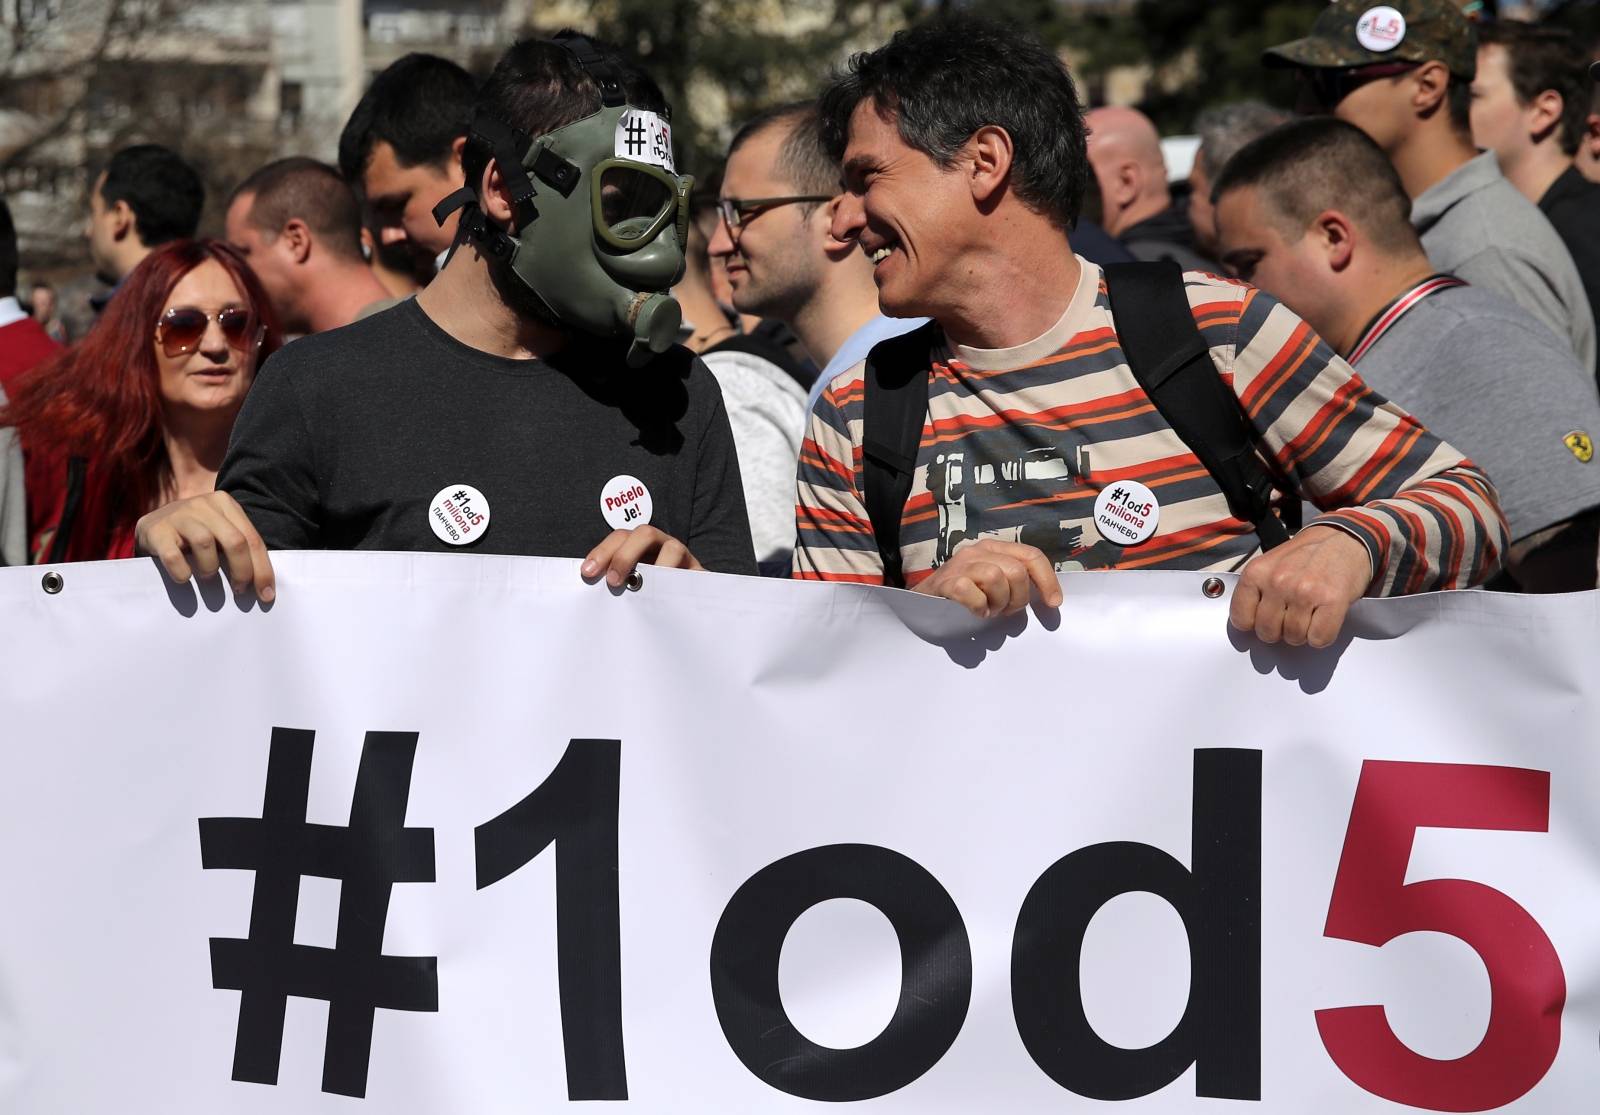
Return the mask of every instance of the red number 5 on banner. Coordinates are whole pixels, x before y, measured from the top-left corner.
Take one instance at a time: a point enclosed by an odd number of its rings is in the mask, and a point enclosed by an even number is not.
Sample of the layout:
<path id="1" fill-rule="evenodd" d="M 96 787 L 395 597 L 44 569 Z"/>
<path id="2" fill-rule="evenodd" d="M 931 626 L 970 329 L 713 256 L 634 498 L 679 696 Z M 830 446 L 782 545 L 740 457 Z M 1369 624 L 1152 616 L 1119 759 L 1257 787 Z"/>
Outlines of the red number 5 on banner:
<path id="1" fill-rule="evenodd" d="M 1474 1051 L 1456 1060 L 1439 1060 L 1414 1053 L 1393 1034 L 1380 1004 L 1320 1010 L 1315 1014 L 1323 1043 L 1335 1063 L 1354 1083 L 1383 1098 L 1425 1109 L 1458 1112 L 1497 1109 L 1525 1094 L 1541 1080 L 1557 1056 L 1566 988 L 1561 962 L 1548 936 L 1530 914 L 1506 894 L 1477 882 L 1449 879 L 1403 883 L 1417 828 L 1450 828 L 1542 832 L 1548 829 L 1549 773 L 1506 767 L 1369 761 L 1363 765 L 1326 921 L 1325 936 L 1378 946 L 1409 932 L 1430 931 L 1452 935 L 1469 945 L 1484 962 L 1491 984 L 1491 1013 L 1485 1036 Z"/>

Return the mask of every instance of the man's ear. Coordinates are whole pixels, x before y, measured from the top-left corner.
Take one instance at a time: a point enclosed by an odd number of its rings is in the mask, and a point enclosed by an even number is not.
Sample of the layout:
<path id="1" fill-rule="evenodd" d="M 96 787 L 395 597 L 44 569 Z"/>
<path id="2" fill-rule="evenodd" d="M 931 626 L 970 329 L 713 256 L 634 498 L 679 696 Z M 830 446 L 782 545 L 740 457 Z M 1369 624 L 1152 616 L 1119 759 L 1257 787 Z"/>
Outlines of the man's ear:
<path id="1" fill-rule="evenodd" d="M 1322 212 L 1313 221 L 1308 234 L 1316 237 L 1318 245 L 1331 269 L 1337 272 L 1342 271 L 1349 267 L 1354 257 L 1354 228 L 1347 216 L 1338 210 L 1330 209 Z"/>
<path id="2" fill-rule="evenodd" d="M 446 168 L 447 176 L 451 177 L 458 186 L 464 183 L 464 174 L 462 168 L 462 158 L 465 144 L 467 140 L 466 136 L 462 135 L 453 140 L 451 146 L 451 157 Z"/>
<path id="3" fill-rule="evenodd" d="M 136 232 L 136 219 L 128 203 L 124 200 L 118 200 L 110 205 L 108 209 L 111 220 L 111 230 L 114 239 L 121 240 Z"/>
<path id="4" fill-rule="evenodd" d="M 312 235 L 306 223 L 299 218 L 291 218 L 280 232 L 278 239 L 295 264 L 304 264 L 311 254 L 312 244 Z"/>
<path id="5" fill-rule="evenodd" d="M 1007 182 L 1014 155 L 1013 141 L 1005 129 L 995 125 L 984 125 L 966 143 L 966 153 L 971 160 L 970 177 L 973 196 L 981 204 L 997 198 Z"/>
<path id="6" fill-rule="evenodd" d="M 1564 112 L 1564 96 L 1554 89 L 1547 89 L 1538 94 L 1529 106 L 1528 126 L 1530 137 L 1536 142 L 1542 141 L 1560 126 Z"/>
<path id="7" fill-rule="evenodd" d="M 1411 73 L 1413 106 L 1419 115 L 1429 115 L 1435 111 L 1449 111 L 1446 103 L 1450 78 L 1449 68 L 1442 61 L 1432 60 L 1423 63 Z"/>
<path id="8" fill-rule="evenodd" d="M 1586 118 L 1583 142 L 1587 144 L 1590 156 L 1600 161 L 1600 113 L 1590 113 Z"/>
<path id="9" fill-rule="evenodd" d="M 482 210 L 487 217 L 498 224 L 508 224 L 512 218 L 512 206 L 510 194 L 500 173 L 497 159 L 491 158 L 484 170 L 479 183 L 479 192 Z"/>

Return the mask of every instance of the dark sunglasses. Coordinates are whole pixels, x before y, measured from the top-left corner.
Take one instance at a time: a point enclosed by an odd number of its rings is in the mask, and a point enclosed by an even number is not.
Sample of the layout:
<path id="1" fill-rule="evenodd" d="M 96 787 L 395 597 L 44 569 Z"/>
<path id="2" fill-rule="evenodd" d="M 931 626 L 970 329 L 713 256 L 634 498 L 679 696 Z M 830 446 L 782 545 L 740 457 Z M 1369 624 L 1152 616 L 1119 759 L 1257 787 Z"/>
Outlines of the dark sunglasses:
<path id="1" fill-rule="evenodd" d="M 1401 74 L 1417 68 L 1421 63 L 1413 61 L 1396 61 L 1341 68 L 1307 68 L 1300 71 L 1306 89 L 1315 101 L 1314 107 L 1330 111 L 1354 90 L 1372 81 Z"/>
<path id="2" fill-rule="evenodd" d="M 248 349 L 258 333 L 251 310 L 239 307 L 224 308 L 214 316 L 195 308 L 177 307 L 165 311 L 158 323 L 155 337 L 168 358 L 190 354 L 197 350 L 211 321 L 215 319 L 228 345 L 242 352 Z"/>

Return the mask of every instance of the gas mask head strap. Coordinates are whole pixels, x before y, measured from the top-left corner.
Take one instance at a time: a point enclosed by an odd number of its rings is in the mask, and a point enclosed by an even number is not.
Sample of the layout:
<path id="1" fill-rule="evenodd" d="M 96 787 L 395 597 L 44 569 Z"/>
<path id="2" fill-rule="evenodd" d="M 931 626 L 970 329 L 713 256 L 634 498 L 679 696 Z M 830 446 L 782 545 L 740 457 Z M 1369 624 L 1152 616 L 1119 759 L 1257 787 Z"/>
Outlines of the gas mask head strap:
<path id="1" fill-rule="evenodd" d="M 523 163 L 530 141 L 526 135 L 492 117 L 479 113 L 472 122 L 470 134 L 491 148 L 502 176 L 510 191 L 513 220 L 517 228 L 524 228 L 539 216 L 533 200 L 538 194 Z M 493 254 L 508 257 L 516 246 L 508 236 L 484 218 L 472 187 L 465 186 L 442 199 L 432 212 L 435 219 L 441 226 L 451 213 L 461 208 L 468 232 L 488 246 Z M 582 176 L 578 167 L 541 146 L 533 159 L 532 175 L 563 196 L 570 195 Z"/>
<path id="2" fill-rule="evenodd" d="M 577 32 L 564 31 L 555 35 L 552 41 L 565 48 L 598 84 L 603 107 L 615 107 L 626 103 L 626 94 L 623 72 L 616 60 L 601 53 L 590 38 Z"/>
<path id="3" fill-rule="evenodd" d="M 539 216 L 533 201 L 537 192 L 523 164 L 531 139 L 525 133 L 479 111 L 471 122 L 470 133 L 490 147 L 510 192 L 514 225 L 523 229 Z M 603 107 L 614 107 L 627 102 L 622 70 L 615 60 L 602 54 L 588 37 L 574 32 L 561 32 L 552 41 L 570 53 L 598 84 Z M 441 200 L 432 213 L 441 226 L 455 210 L 463 210 L 463 223 L 468 232 L 494 255 L 509 259 L 517 247 L 513 239 L 486 219 L 470 186 L 465 186 Z M 541 145 L 531 168 L 534 177 L 562 195 L 568 197 L 581 179 L 581 169 Z"/>

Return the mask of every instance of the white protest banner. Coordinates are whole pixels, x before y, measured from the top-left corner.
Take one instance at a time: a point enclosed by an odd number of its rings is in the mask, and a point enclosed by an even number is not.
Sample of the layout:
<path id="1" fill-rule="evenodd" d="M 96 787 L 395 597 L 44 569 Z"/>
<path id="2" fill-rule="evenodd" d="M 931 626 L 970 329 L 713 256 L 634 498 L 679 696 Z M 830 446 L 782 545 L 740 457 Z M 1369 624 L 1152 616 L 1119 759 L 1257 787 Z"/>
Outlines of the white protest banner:
<path id="1" fill-rule="evenodd" d="M 0 572 L 0 1112 L 521 1113 L 598 1100 L 641 1112 L 792 1112 L 832 1102 L 876 1112 L 1211 1112 L 1588 1111 L 1600 1092 L 1600 679 L 1596 594 L 1537 599 L 1461 593 L 1358 604 L 1341 643 L 1327 651 L 1267 649 L 1226 628 L 1228 600 L 1185 573 L 1072 574 L 1061 611 L 980 625 L 955 606 L 906 593 L 646 569 L 638 592 L 582 584 L 573 561 L 441 555 L 280 554 L 277 605 L 242 608 L 216 587 L 171 589 L 147 561 Z"/>

